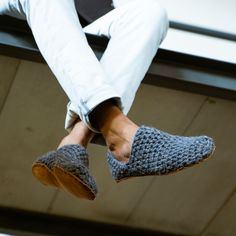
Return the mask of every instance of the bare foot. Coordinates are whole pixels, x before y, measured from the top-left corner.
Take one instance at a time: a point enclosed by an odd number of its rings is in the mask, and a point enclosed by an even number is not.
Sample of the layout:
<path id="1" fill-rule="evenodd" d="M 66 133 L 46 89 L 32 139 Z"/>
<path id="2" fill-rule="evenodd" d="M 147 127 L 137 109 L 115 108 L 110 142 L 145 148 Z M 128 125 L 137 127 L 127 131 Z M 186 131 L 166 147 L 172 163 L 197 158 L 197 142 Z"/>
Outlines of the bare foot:
<path id="1" fill-rule="evenodd" d="M 79 144 L 84 147 L 86 148 L 91 139 L 93 138 L 94 134 L 82 121 L 78 121 L 80 122 L 77 122 L 70 133 L 70 134 L 63 138 L 61 142 L 58 147 L 59 148 L 65 145 L 74 144 Z"/>
<path id="2" fill-rule="evenodd" d="M 132 144 L 133 138 L 139 127 L 123 114 L 118 107 L 111 102 L 108 101 L 101 104 L 92 112 L 91 116 L 91 120 L 99 129 L 103 135 L 106 141 L 107 146 L 117 160 L 125 163 L 128 162 L 131 151 Z"/>

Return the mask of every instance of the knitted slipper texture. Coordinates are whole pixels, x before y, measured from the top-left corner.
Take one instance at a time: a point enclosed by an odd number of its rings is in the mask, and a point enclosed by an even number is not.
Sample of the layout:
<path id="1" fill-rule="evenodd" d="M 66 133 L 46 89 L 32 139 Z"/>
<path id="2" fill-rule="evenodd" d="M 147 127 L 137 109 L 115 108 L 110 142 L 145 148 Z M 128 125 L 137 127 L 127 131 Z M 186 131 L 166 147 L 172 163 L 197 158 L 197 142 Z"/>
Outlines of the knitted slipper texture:
<path id="1" fill-rule="evenodd" d="M 39 157 L 39 158 L 35 160 L 34 164 L 41 164 L 47 166 L 51 171 L 53 168 L 53 167 L 55 164 L 56 159 L 57 155 L 57 151 L 53 150 L 54 151 L 50 151 L 42 156 Z"/>
<path id="2" fill-rule="evenodd" d="M 96 183 L 89 170 L 89 163 L 88 154 L 85 148 L 79 145 L 65 145 L 57 150 L 58 156 L 57 155 L 55 167 L 59 167 L 77 178 L 86 186 L 91 190 L 94 195 L 96 195 L 98 191 L 97 188 Z"/>
<path id="3" fill-rule="evenodd" d="M 56 187 L 60 187 L 60 185 L 55 177 L 53 173 L 53 168 L 55 165 L 57 154 L 58 156 L 57 151 L 51 151 L 47 153 L 35 160 L 32 166 L 32 172 L 35 177 L 43 184 L 49 186 Z"/>
<path id="4" fill-rule="evenodd" d="M 95 180 L 91 175 L 89 171 L 89 165 L 88 154 L 85 148 L 79 145 L 66 145 L 58 149 L 51 151 L 41 156 L 33 163 L 32 170 L 33 174 L 39 181 L 45 185 L 56 187 L 62 187 L 78 197 L 86 198 L 90 200 L 93 200 L 98 192 Z M 71 189 L 70 180 L 73 187 L 77 186 L 76 195 Z M 63 186 L 64 180 L 64 176 L 68 182 L 68 175 L 70 179 L 68 183 Z M 60 170 L 60 174 L 56 174 L 59 172 L 54 169 Z"/>
<path id="5" fill-rule="evenodd" d="M 130 157 L 128 163 L 121 163 L 114 158 L 110 151 L 107 156 L 113 178 L 117 181 L 131 177 L 153 175 L 166 175 L 201 162 L 212 154 L 215 148 L 212 138 L 206 136 L 186 137 L 169 134 L 154 128 L 141 126 L 136 133 L 134 138 Z"/>

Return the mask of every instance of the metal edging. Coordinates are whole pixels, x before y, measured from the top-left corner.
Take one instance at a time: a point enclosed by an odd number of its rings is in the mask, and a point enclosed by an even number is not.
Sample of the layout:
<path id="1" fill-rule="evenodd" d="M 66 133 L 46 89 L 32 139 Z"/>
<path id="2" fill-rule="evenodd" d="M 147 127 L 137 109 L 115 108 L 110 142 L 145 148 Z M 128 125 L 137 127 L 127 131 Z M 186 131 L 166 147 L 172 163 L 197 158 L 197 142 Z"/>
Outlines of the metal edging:
<path id="1" fill-rule="evenodd" d="M 236 42 L 236 34 L 220 31 L 207 28 L 198 26 L 196 25 L 192 25 L 180 22 L 174 21 L 170 21 L 170 28 L 181 30 L 204 35 L 213 37 L 223 39 L 232 41 Z"/>

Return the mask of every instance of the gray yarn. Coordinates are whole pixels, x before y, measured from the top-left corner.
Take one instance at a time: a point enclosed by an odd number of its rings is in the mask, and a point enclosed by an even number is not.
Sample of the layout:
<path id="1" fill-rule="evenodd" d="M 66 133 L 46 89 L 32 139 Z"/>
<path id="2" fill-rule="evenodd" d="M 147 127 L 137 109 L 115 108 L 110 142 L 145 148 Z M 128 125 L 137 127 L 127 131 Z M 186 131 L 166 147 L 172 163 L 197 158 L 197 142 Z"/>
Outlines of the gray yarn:
<path id="1" fill-rule="evenodd" d="M 63 163 L 65 161 L 69 161 L 70 163 L 79 164 L 80 164 L 86 167 L 87 168 L 89 167 L 89 163 L 88 154 L 85 148 L 81 146 L 76 144 L 71 144 L 73 145 L 66 145 L 58 149 L 57 152 L 59 155 L 57 159 L 57 164 Z"/>
<path id="2" fill-rule="evenodd" d="M 57 166 L 68 172 L 73 175 L 80 179 L 85 185 L 89 187 L 91 191 L 95 194 L 97 194 L 97 188 L 96 183 L 89 171 L 89 163 L 88 154 L 85 148 L 79 145 L 66 145 L 54 151 L 51 151 L 38 158 L 35 162 L 35 163 L 39 164 L 43 164 L 47 166 L 51 171 L 56 166 Z"/>
<path id="3" fill-rule="evenodd" d="M 79 178 L 85 185 L 89 187 L 92 192 L 96 195 L 98 191 L 97 188 L 96 183 L 94 179 L 90 173 L 88 167 L 89 169 L 89 163 L 88 154 L 85 148 L 79 145 L 67 145 L 57 150 L 58 154 L 56 160 L 56 166 L 63 168 L 65 170 L 71 174 Z"/>
<path id="4" fill-rule="evenodd" d="M 53 151 L 49 151 L 49 152 L 39 157 L 34 163 L 35 164 L 41 164 L 46 165 L 52 172 L 52 170 L 55 165 L 56 157 L 57 157 L 57 153 L 54 149 Z"/>
<path id="5" fill-rule="evenodd" d="M 142 126 L 138 130 L 134 138 L 130 158 L 128 163 L 121 163 L 114 158 L 111 152 L 108 152 L 107 156 L 113 178 L 118 181 L 124 178 L 139 176 L 154 175 L 165 175 L 198 163 L 210 156 L 214 150 L 215 147 L 212 138 L 205 136 L 188 137 L 173 135 L 164 132 L 154 128 Z"/>

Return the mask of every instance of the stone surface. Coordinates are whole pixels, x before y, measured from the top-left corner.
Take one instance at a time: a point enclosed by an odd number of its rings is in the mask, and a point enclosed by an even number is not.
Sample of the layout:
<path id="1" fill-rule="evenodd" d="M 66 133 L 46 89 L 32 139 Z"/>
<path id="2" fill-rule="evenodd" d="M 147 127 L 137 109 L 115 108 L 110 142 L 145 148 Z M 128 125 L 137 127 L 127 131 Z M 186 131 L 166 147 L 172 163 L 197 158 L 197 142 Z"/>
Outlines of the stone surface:
<path id="1" fill-rule="evenodd" d="M 156 177 L 153 183 L 135 209 L 127 222 L 128 225 L 152 229 L 156 229 L 176 233 L 184 234 L 199 235 L 230 194 L 235 187 L 236 171 L 236 161 L 235 157 L 236 149 L 235 143 L 236 133 L 236 125 L 235 121 L 236 113 L 236 103 L 219 99 L 208 99 L 205 103 L 201 110 L 187 130 L 186 135 L 206 134 L 213 137 L 216 142 L 216 151 L 212 158 L 208 161 L 173 175 L 161 177 Z"/>
<path id="2" fill-rule="evenodd" d="M 5 99 L 8 94 L 11 87 L 11 85 L 15 77 L 20 60 L 7 57 L 3 56 L 0 56 L 0 112 L 4 104 Z"/>
<path id="3" fill-rule="evenodd" d="M 204 236 L 235 236 L 236 234 L 236 226 L 235 222 L 236 216 L 236 195 L 234 190 L 234 194 L 233 196 L 227 203 L 224 207 L 217 215 L 213 222 L 210 224 L 203 235 Z"/>
<path id="4" fill-rule="evenodd" d="M 35 158 L 40 154 L 56 147 L 57 143 L 64 133 L 63 125 L 65 112 L 66 100 L 67 100 L 58 85 L 52 74 L 46 65 L 22 61 L 17 73 L 6 103 L 0 117 L 0 156 L 0 205 L 20 208 L 30 210 L 35 210 L 45 212 L 49 206 L 51 200 L 55 193 L 55 189 L 46 188 L 36 181 L 31 173 L 31 165 Z"/>

